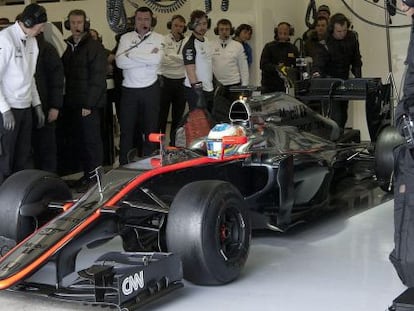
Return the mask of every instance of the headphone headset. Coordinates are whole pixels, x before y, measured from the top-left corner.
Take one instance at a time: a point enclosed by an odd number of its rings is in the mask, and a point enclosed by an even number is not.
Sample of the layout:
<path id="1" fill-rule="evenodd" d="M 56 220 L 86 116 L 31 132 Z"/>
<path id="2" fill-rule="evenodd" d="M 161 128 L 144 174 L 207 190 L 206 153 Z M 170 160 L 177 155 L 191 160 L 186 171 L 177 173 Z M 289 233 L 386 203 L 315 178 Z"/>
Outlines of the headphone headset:
<path id="1" fill-rule="evenodd" d="M 235 29 L 234 34 L 237 38 L 238 37 L 240 36 L 241 31 L 246 30 L 248 30 L 251 34 L 253 31 L 253 30 L 251 26 L 247 24 L 242 24 L 240 25 Z"/>
<path id="2" fill-rule="evenodd" d="M 211 27 L 211 20 L 206 13 L 200 10 L 196 10 L 192 12 L 190 17 L 190 21 L 187 26 L 189 30 L 194 31 L 198 24 L 200 19 L 206 16 L 208 25 L 207 26 L 209 30 Z"/>
<path id="3" fill-rule="evenodd" d="M 40 24 L 46 22 L 47 22 L 47 16 L 46 11 L 44 7 L 34 3 L 27 6 L 26 6 L 24 10 L 21 14 L 19 20 L 23 23 L 26 28 L 31 28 L 35 26 L 36 24 Z"/>
<path id="4" fill-rule="evenodd" d="M 411 8 L 414 8 L 414 0 L 402 0 L 402 2 L 406 5 Z"/>
<path id="5" fill-rule="evenodd" d="M 334 30 L 334 25 L 336 24 L 344 25 L 346 22 L 348 30 L 350 28 L 351 24 L 350 20 L 343 14 L 341 13 L 335 13 L 329 20 L 328 26 L 327 28 L 327 32 L 328 34 L 332 34 Z"/>
<path id="6" fill-rule="evenodd" d="M 157 24 L 157 17 L 154 15 L 152 10 L 148 7 L 140 7 L 136 9 L 134 16 L 135 17 L 138 12 L 149 12 L 151 17 L 151 28 L 154 28 Z"/>
<path id="7" fill-rule="evenodd" d="M 176 19 L 178 19 L 185 23 L 186 23 L 185 18 L 181 15 L 174 15 L 171 19 L 171 20 L 167 22 L 167 29 L 171 30 L 172 26 L 172 22 Z M 183 31 L 184 34 L 187 30 L 187 26 L 185 24 Z"/>
<path id="8" fill-rule="evenodd" d="M 88 17 L 87 16 L 85 11 L 80 9 L 75 9 L 71 11 L 70 11 L 65 21 L 64 22 L 64 27 L 66 30 L 70 30 L 70 16 L 74 16 L 75 15 L 84 17 L 84 27 L 83 32 L 88 32 L 90 29 L 90 21 Z"/>
<path id="9" fill-rule="evenodd" d="M 221 25 L 229 25 L 230 27 L 230 36 L 232 36 L 235 32 L 235 30 L 233 26 L 232 25 L 231 21 L 227 19 L 220 19 L 217 23 L 215 28 L 214 29 L 214 33 L 215 35 L 219 35 L 218 26 Z"/>
<path id="10" fill-rule="evenodd" d="M 289 37 L 292 36 L 294 36 L 294 28 L 290 23 L 286 22 L 280 22 L 274 29 L 274 38 L 277 42 L 278 40 L 278 28 L 283 25 L 284 25 L 288 26 L 289 30 Z"/>

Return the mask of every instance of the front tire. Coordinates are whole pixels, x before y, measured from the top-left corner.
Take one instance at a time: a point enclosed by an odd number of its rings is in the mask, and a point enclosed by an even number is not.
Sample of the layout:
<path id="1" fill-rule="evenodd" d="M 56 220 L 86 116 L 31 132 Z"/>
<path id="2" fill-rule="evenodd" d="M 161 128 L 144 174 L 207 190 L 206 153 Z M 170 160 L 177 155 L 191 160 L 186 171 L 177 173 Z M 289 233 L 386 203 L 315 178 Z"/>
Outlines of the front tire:
<path id="1" fill-rule="evenodd" d="M 405 142 L 403 138 L 395 127 L 391 126 L 386 126 L 388 127 L 383 128 L 377 138 L 375 146 L 375 172 L 378 184 L 381 189 L 386 192 L 392 192 L 392 176 L 394 168 L 394 156 L 393 152 L 396 147 L 401 144 Z"/>
<path id="2" fill-rule="evenodd" d="M 64 181 L 53 173 L 37 170 L 22 170 L 7 178 L 0 188 L 0 235 L 18 242 L 22 241 L 38 227 L 38 223 L 36 217 L 22 215 L 22 207 L 26 206 L 25 214 L 40 214 L 42 211 L 47 212 L 47 204 L 53 201 L 59 201 L 70 200 L 72 197 L 71 191 Z"/>
<path id="3" fill-rule="evenodd" d="M 193 283 L 201 285 L 217 285 L 229 283 L 238 277 L 247 259 L 251 237 L 251 227 L 246 203 L 238 190 L 228 182 L 208 180 L 191 183 L 183 187 L 176 196 L 170 208 L 166 230 L 167 250 L 180 255 L 183 265 L 184 278 Z"/>

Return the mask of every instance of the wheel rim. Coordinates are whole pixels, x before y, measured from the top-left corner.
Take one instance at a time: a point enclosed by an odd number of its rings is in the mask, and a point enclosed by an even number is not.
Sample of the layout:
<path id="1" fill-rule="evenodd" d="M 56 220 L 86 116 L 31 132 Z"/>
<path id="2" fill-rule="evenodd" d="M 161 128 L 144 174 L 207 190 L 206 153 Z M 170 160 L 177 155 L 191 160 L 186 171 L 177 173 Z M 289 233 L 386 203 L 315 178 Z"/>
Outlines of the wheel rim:
<path id="1" fill-rule="evenodd" d="M 219 252 L 225 261 L 229 262 L 236 261 L 244 252 L 243 248 L 245 243 L 246 237 L 246 226 L 242 215 L 239 210 L 235 208 L 230 208 L 228 207 L 223 209 L 218 218 L 218 227 L 217 225 Z"/>

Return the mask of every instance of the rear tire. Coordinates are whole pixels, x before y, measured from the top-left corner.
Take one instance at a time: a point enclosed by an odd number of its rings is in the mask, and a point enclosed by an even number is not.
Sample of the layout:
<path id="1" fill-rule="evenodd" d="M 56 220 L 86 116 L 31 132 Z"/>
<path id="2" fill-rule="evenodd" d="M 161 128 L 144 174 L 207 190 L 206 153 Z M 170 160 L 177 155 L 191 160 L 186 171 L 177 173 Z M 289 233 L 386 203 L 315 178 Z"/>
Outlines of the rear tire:
<path id="1" fill-rule="evenodd" d="M 381 130 L 377 138 L 375 146 L 375 172 L 379 186 L 383 191 L 388 192 L 392 192 L 392 176 L 394 168 L 394 156 L 393 152 L 395 147 L 405 142 L 405 141 L 396 128 L 392 126 L 387 126 Z"/>
<path id="2" fill-rule="evenodd" d="M 16 173 L 9 177 L 0 187 L 0 235 L 13 240 L 19 242 L 25 238 L 35 230 L 38 224 L 34 217 L 22 216 L 20 212 L 22 206 L 26 204 L 35 203 L 39 204 L 33 204 L 32 208 L 38 210 L 45 210 L 47 213 L 47 204 L 53 201 L 60 201 L 72 199 L 71 191 L 64 181 L 54 174 L 48 172 L 37 170 L 24 170 Z"/>
<path id="3" fill-rule="evenodd" d="M 238 190 L 228 182 L 214 181 L 210 180 L 191 183 L 183 187 L 176 196 L 170 208 L 166 230 L 167 250 L 180 255 L 183 265 L 184 278 L 193 283 L 201 285 L 218 285 L 231 282 L 238 277 L 247 259 L 248 255 L 251 237 L 251 227 L 246 203 Z"/>

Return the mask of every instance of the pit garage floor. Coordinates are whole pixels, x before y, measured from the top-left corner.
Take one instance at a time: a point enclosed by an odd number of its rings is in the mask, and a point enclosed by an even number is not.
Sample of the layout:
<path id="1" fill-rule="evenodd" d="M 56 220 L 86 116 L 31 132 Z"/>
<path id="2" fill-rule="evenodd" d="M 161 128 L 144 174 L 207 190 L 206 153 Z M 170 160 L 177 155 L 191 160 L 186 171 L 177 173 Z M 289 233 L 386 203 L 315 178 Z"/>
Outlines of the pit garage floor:
<path id="1" fill-rule="evenodd" d="M 200 311 L 215 310 L 242 310 L 319 311 L 386 311 L 393 301 L 405 288 L 401 283 L 388 259 L 388 255 L 393 245 L 393 201 L 388 201 L 385 195 L 375 191 L 366 191 L 371 199 L 359 201 L 369 203 L 366 207 L 355 206 L 355 200 L 345 208 L 331 212 L 327 215 L 308 223 L 299 225 L 286 233 L 255 232 L 248 261 L 240 278 L 231 284 L 218 287 L 205 287 L 192 285 L 186 282 L 184 287 L 157 301 L 140 309 L 145 311 L 194 310 Z M 38 311 L 67 310 L 91 311 L 96 310 L 110 310 L 97 307 L 65 303 L 11 292 L 0 292 L 0 310 Z"/>

